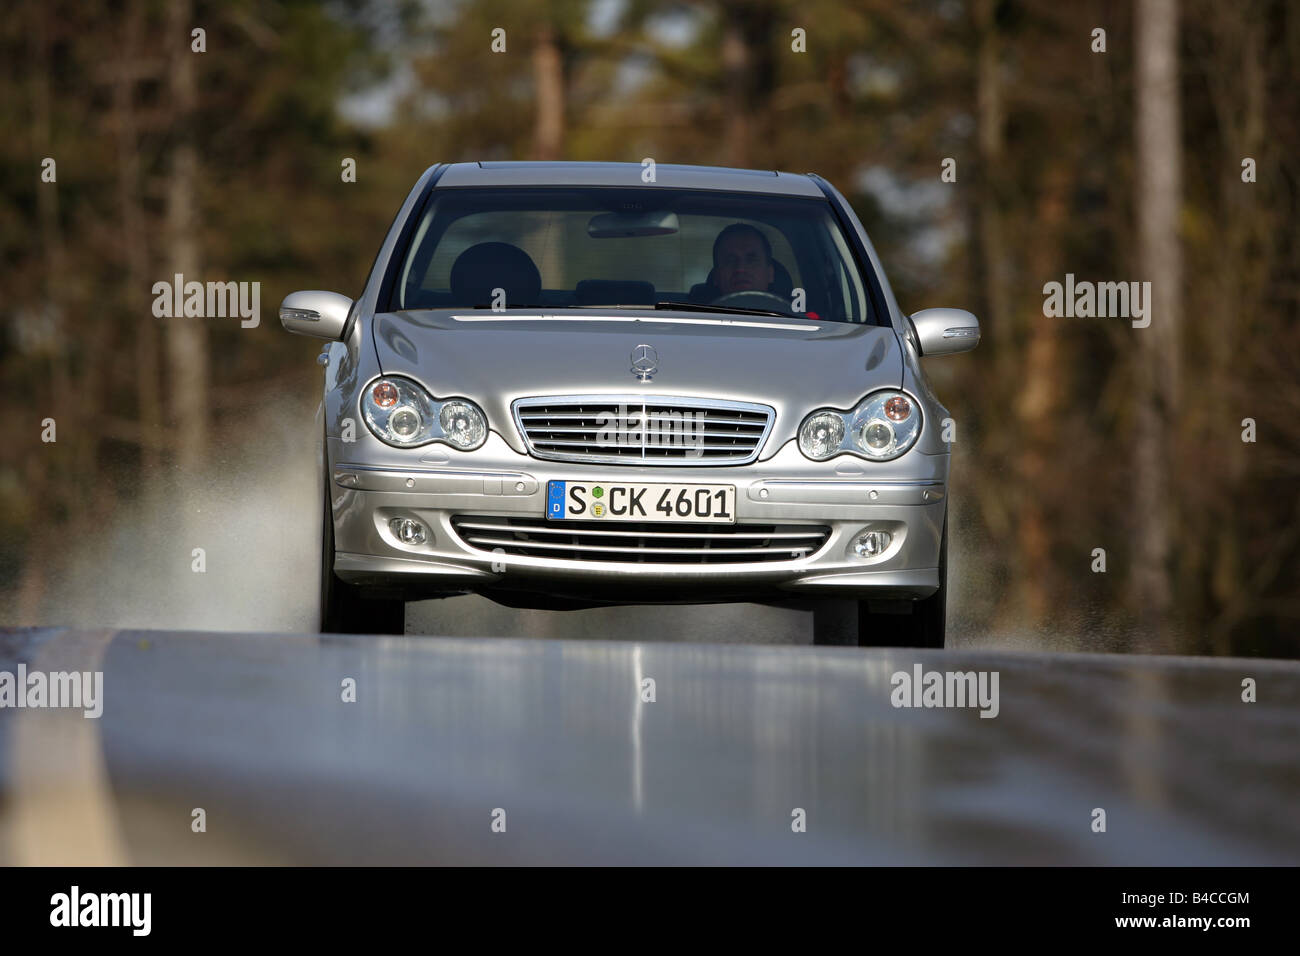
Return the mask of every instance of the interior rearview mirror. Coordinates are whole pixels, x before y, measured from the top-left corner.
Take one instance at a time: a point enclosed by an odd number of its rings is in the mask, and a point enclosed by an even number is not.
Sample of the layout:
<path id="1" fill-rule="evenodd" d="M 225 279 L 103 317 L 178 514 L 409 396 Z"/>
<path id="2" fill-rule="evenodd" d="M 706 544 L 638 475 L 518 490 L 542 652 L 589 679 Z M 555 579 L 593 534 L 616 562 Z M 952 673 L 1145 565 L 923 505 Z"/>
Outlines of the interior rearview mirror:
<path id="1" fill-rule="evenodd" d="M 679 221 L 676 213 L 671 211 L 646 211 L 642 212 L 612 212 L 597 214 L 590 219 L 587 229 L 590 238 L 613 238 L 655 236 L 676 234 L 679 229 Z"/>

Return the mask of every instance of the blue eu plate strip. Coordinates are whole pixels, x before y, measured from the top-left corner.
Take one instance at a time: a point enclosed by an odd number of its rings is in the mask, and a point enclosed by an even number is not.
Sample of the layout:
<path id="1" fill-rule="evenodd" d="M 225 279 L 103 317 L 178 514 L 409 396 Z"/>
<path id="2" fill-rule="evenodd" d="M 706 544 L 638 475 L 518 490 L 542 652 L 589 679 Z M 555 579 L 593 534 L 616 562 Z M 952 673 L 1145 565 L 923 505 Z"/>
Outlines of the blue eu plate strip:
<path id="1" fill-rule="evenodd" d="M 563 518 L 566 487 L 566 481 L 552 480 L 548 482 L 548 495 L 547 518 Z"/>

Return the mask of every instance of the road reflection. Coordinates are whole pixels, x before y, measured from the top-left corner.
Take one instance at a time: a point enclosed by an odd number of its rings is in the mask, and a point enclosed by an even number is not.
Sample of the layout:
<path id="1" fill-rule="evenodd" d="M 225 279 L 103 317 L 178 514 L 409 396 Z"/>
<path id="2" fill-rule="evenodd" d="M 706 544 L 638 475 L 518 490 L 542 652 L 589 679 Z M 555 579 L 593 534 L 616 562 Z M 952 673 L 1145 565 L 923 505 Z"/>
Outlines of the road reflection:
<path id="1" fill-rule="evenodd" d="M 118 829 L 102 837 L 136 863 L 228 862 L 373 863 L 467 862 L 1002 863 L 1235 864 L 1295 862 L 1300 856 L 1300 785 L 1293 771 L 1297 714 L 1282 702 L 1300 699 L 1300 666 L 1291 663 L 1122 656 L 909 651 L 625 641 L 338 637 L 126 631 L 100 642 L 106 712 L 89 729 L 108 784 L 98 788 L 98 816 Z M 3 805 L 0 850 L 11 863 L 17 845 L 26 863 L 53 857 L 55 849 L 23 829 L 37 790 L 84 789 L 86 774 L 55 756 L 67 713 L 0 711 Z M 891 702 L 891 676 L 919 664 L 926 670 L 996 670 L 1000 675 L 999 715 L 986 720 L 973 708 L 897 708 Z M 86 640 L 74 631 L 30 632 L 1 642 L 0 670 L 40 657 L 74 662 Z M 1256 704 L 1242 703 L 1237 689 L 1243 667 L 1267 690 Z M 204 807 L 212 824 L 199 840 L 188 829 L 194 807 Z M 1107 830 L 1093 832 L 1094 809 L 1105 809 Z M 343 701 L 346 680 L 355 680 L 356 703 Z M 504 833 L 491 829 L 497 811 L 504 811 Z M 801 810 L 807 832 L 791 829 Z"/>

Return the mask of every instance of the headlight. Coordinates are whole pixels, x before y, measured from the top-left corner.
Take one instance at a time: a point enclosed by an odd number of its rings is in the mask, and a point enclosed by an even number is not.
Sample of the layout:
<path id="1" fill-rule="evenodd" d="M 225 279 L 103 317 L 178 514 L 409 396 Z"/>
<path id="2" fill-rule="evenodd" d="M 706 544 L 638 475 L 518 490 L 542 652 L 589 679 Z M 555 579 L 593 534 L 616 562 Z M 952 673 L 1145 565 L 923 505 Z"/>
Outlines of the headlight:
<path id="1" fill-rule="evenodd" d="M 476 448 L 484 442 L 487 429 L 484 414 L 475 406 L 465 401 L 455 400 L 443 404 L 439 414 L 439 421 L 448 442 L 458 448 L 466 450 Z"/>
<path id="2" fill-rule="evenodd" d="M 461 450 L 472 450 L 482 445 L 487 435 L 486 418 L 479 408 L 467 400 L 451 399 L 440 402 L 431 397 L 424 388 L 413 381 L 397 377 L 385 377 L 372 382 L 363 393 L 361 404 L 366 425 L 382 441 L 398 447 L 412 447 L 440 440 Z"/>
<path id="3" fill-rule="evenodd" d="M 845 422 L 843 416 L 836 412 L 822 411 L 810 415 L 801 426 L 799 433 L 799 444 L 802 452 L 808 457 L 814 460 L 824 460 L 838 453 L 842 446 L 845 434 Z"/>
<path id="4" fill-rule="evenodd" d="M 919 407 L 912 398 L 902 393 L 893 391 L 880 391 L 867 396 L 853 413 L 852 433 L 857 450 L 874 460 L 890 460 L 906 452 L 917 440 L 921 427 L 921 416 Z"/>
<path id="5" fill-rule="evenodd" d="M 899 457 L 915 444 L 922 427 L 920 408 L 910 396 L 893 390 L 882 390 L 869 395 L 853 409 L 847 412 L 825 409 L 814 412 L 805 419 L 799 430 L 799 446 L 805 456 L 818 462 L 842 453 L 854 453 L 878 462 Z"/>

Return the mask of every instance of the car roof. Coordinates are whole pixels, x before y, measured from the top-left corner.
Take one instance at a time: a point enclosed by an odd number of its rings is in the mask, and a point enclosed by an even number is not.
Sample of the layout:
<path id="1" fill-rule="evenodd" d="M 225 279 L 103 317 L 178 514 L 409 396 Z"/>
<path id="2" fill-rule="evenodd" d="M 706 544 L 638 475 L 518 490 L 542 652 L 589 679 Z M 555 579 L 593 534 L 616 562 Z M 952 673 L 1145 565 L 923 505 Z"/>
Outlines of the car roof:
<path id="1" fill-rule="evenodd" d="M 574 186 L 642 186 L 643 165 L 639 163 L 604 162 L 553 162 L 485 161 L 452 164 L 446 167 L 437 183 L 437 187 Z M 818 184 L 806 175 L 775 171 L 669 164 L 655 164 L 655 185 L 670 187 L 762 193 L 776 195 L 825 198 Z"/>

